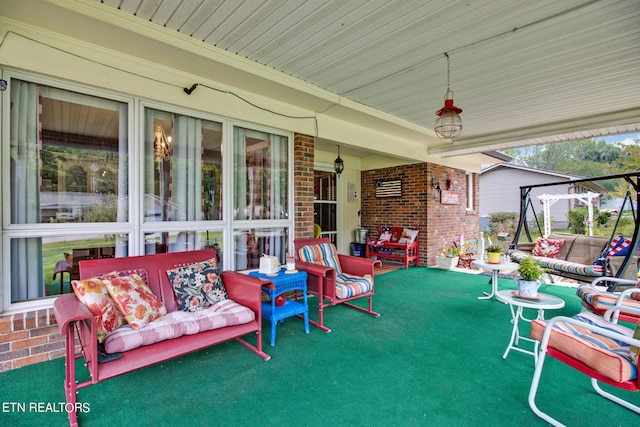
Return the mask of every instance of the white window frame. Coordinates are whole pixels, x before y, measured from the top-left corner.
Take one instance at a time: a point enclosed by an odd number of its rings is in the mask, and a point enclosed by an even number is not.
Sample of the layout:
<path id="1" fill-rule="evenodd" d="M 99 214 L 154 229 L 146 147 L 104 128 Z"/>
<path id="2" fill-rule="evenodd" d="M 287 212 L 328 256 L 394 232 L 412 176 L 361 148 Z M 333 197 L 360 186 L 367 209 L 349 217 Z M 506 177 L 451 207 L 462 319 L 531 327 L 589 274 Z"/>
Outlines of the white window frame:
<path id="1" fill-rule="evenodd" d="M 294 198 L 294 136 L 293 132 L 222 117 L 200 111 L 132 96 L 127 96 L 120 93 L 13 70 L 0 69 L 4 80 L 17 79 L 125 103 L 128 107 L 127 115 L 128 125 L 127 133 L 128 155 L 128 218 L 126 222 L 96 223 L 70 223 L 10 224 L 10 203 L 3 203 L 2 210 L 3 218 L 0 254 L 2 258 L 0 274 L 0 313 L 7 314 L 51 307 L 56 298 L 41 298 L 11 304 L 11 281 L 10 260 L 3 255 L 9 252 L 11 238 L 43 237 L 60 235 L 77 236 L 99 232 L 125 234 L 129 236 L 128 255 L 144 254 L 145 233 L 169 231 L 223 231 L 223 265 L 225 269 L 235 269 L 233 232 L 238 229 L 250 228 L 255 229 L 288 228 L 288 246 L 292 251 L 294 236 Z M 138 166 L 144 157 L 144 111 L 147 107 L 222 123 L 223 140 L 222 157 L 223 166 L 222 177 L 223 216 L 221 220 L 179 221 L 156 223 L 143 221 L 143 170 Z M 287 219 L 234 221 L 232 215 L 233 167 L 233 126 L 284 136 L 288 138 L 288 215 Z M 2 152 L 2 183 L 0 191 L 4 194 L 10 194 L 10 157 L 9 152 L 10 88 L 0 95 L 2 111 Z"/>

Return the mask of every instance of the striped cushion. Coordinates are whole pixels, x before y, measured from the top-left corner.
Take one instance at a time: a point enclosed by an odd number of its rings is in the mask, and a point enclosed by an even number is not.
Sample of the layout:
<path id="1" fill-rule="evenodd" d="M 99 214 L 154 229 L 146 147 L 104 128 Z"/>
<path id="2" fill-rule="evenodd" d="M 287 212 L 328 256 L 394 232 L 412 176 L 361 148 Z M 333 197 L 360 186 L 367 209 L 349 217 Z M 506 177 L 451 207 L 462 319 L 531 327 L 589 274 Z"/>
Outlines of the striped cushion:
<path id="1" fill-rule="evenodd" d="M 351 275 L 342 273 L 336 275 L 336 296 L 341 299 L 348 298 L 368 292 L 372 289 L 372 277 L 369 275 L 365 275 L 364 277 Z"/>
<path id="2" fill-rule="evenodd" d="M 364 277 L 343 273 L 335 247 L 332 243 L 322 243 L 320 244 L 304 246 L 298 250 L 298 255 L 300 260 L 333 268 L 336 272 L 336 296 L 341 299 L 348 298 L 368 292 L 372 289 L 373 283 L 372 277 L 368 275 Z"/>
<path id="3" fill-rule="evenodd" d="M 298 254 L 300 260 L 333 268 L 338 275 L 342 271 L 335 247 L 332 243 L 320 243 L 322 244 L 307 245 L 299 249 Z"/>
<path id="4" fill-rule="evenodd" d="M 637 366 L 634 364 L 629 345 L 597 334 L 585 328 L 564 322 L 558 322 L 554 324 L 548 345 L 578 360 L 607 377 L 618 382 L 622 382 L 637 379 Z M 572 317 L 583 322 L 608 329 L 629 337 L 633 335 L 633 331 L 620 325 L 611 323 L 592 313 L 584 312 Z M 546 322 L 539 320 L 533 320 L 531 326 L 531 337 L 541 342 Z"/>
<path id="5" fill-rule="evenodd" d="M 534 260 L 541 266 L 545 268 L 585 276 L 590 276 L 597 277 L 602 276 L 602 267 L 598 265 L 587 265 L 563 260 L 551 258 L 533 256 Z M 532 256 L 527 253 L 520 251 L 512 251 L 508 252 L 514 261 L 518 262 L 526 256 Z"/>
<path id="6" fill-rule="evenodd" d="M 610 293 L 599 291 L 587 285 L 580 285 L 575 293 L 580 297 L 582 301 L 587 303 L 590 307 L 597 311 L 605 311 L 615 305 L 618 299 L 618 295 Z M 625 298 L 624 305 L 640 309 L 640 301 L 632 300 L 634 299 Z"/>

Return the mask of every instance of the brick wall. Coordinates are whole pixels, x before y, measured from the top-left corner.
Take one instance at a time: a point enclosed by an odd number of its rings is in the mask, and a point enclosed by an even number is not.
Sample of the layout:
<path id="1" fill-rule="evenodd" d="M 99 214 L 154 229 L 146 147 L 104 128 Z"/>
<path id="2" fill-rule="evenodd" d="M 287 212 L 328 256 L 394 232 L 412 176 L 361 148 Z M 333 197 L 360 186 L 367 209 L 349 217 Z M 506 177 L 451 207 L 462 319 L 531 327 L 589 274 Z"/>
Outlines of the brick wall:
<path id="1" fill-rule="evenodd" d="M 44 309 L 11 315 L 0 316 L 0 373 L 5 371 L 40 362 L 50 360 L 64 356 L 64 339 L 59 333 L 55 318 L 52 309 Z"/>
<path id="2" fill-rule="evenodd" d="M 371 170 L 362 172 L 362 226 L 370 230 L 370 236 L 375 235 L 378 226 L 393 226 L 416 227 L 420 229 L 419 239 L 420 245 L 420 265 L 425 266 L 435 265 L 435 256 L 439 254 L 443 247 L 459 240 L 462 233 L 467 238 L 477 237 L 479 232 L 478 206 L 479 202 L 478 189 L 478 176 L 474 173 L 474 210 L 466 211 L 467 203 L 466 172 L 462 170 L 428 163 L 420 163 L 404 166 Z M 431 178 L 435 176 L 441 186 L 445 186 L 448 177 L 453 182 L 452 189 L 458 196 L 458 203 L 454 205 L 445 205 L 440 203 L 440 193 L 431 187 Z M 376 181 L 402 180 L 402 197 L 376 197 Z"/>
<path id="3" fill-rule="evenodd" d="M 295 238 L 312 238 L 314 225 L 314 137 L 296 133 L 294 136 L 294 216 Z"/>

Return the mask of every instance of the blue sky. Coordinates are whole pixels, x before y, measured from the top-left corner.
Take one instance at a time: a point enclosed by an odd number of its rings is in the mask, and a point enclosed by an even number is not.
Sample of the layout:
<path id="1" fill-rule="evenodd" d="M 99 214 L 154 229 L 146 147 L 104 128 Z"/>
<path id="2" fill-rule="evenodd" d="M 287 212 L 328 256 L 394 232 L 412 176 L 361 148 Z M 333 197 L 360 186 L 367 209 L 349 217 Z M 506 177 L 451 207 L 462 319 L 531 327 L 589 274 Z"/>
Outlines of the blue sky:
<path id="1" fill-rule="evenodd" d="M 612 143 L 616 142 L 626 144 L 632 144 L 634 139 L 640 139 L 640 133 L 630 133 L 628 134 L 622 134 L 604 137 L 594 137 L 593 139 L 597 141 L 603 139 L 608 143 Z"/>

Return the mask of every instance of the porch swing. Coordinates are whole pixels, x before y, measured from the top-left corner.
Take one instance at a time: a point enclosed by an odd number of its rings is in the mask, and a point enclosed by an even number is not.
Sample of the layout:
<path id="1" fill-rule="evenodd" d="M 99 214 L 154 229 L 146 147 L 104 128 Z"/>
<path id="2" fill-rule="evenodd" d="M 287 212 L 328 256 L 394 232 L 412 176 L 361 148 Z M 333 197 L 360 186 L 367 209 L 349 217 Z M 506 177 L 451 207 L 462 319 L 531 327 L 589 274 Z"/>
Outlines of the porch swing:
<path id="1" fill-rule="evenodd" d="M 539 264 L 550 270 L 551 274 L 576 280 L 582 282 L 590 282 L 598 277 L 605 277 L 622 278 L 637 253 L 640 226 L 637 209 L 637 201 L 640 194 L 640 172 L 629 173 L 574 180 L 569 182 L 573 185 L 588 182 L 594 182 L 615 179 L 624 179 L 627 183 L 627 190 L 610 237 L 608 238 L 557 233 L 546 235 L 543 231 L 531 199 L 531 189 L 545 187 L 556 186 L 563 183 L 557 182 L 524 186 L 520 186 L 520 215 L 517 229 L 508 252 L 517 263 L 524 257 L 531 255 L 534 244 L 527 215 L 530 211 L 533 215 L 533 222 L 541 236 L 566 240 L 557 258 L 534 257 Z M 633 219 L 634 228 L 629 249 L 625 255 L 616 258 L 622 258 L 621 262 L 616 260 L 615 270 L 608 255 L 608 250 L 613 240 L 617 236 L 620 221 L 628 202 Z M 520 242 L 523 231 L 527 241 Z M 549 222 L 549 217 L 545 214 L 545 220 Z M 629 273 L 635 277 L 635 265 L 634 271 Z M 549 226 L 545 223 L 545 229 L 550 230 Z M 635 193 L 635 202 L 633 196 L 632 189 Z"/>

